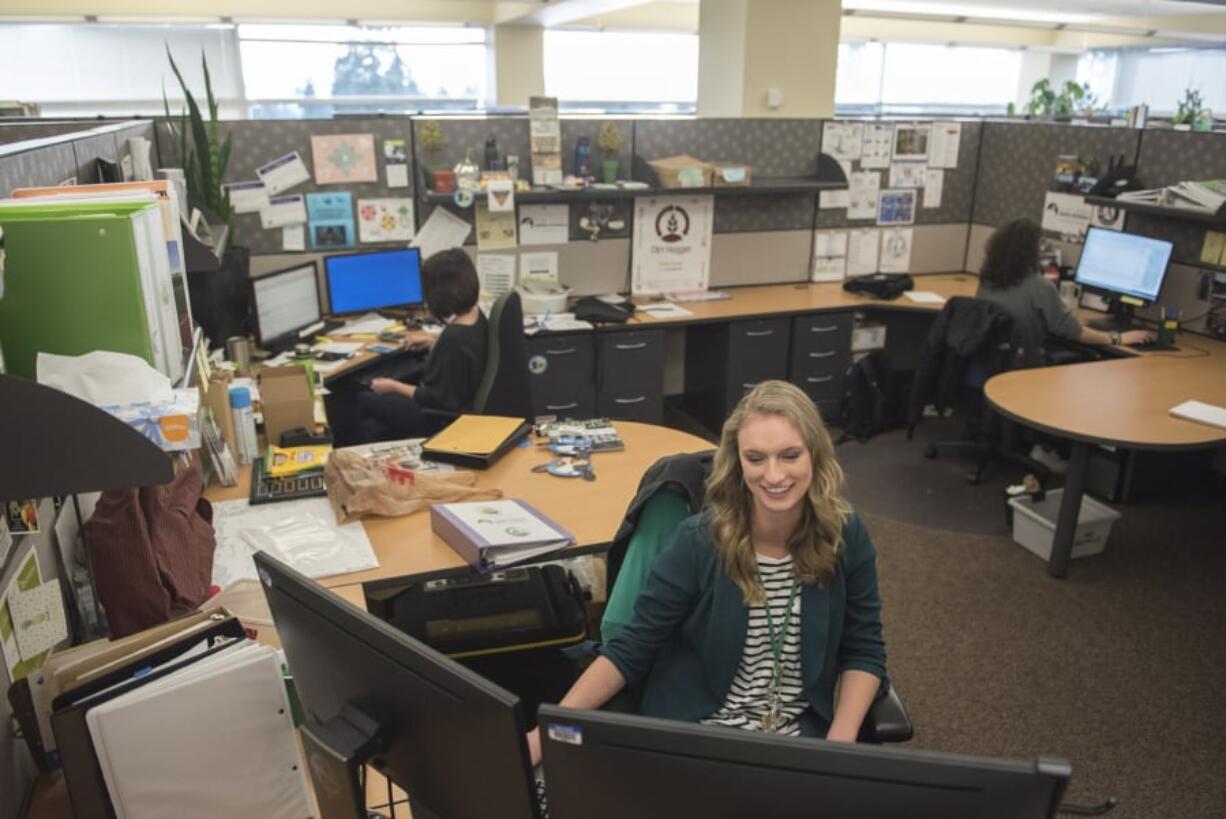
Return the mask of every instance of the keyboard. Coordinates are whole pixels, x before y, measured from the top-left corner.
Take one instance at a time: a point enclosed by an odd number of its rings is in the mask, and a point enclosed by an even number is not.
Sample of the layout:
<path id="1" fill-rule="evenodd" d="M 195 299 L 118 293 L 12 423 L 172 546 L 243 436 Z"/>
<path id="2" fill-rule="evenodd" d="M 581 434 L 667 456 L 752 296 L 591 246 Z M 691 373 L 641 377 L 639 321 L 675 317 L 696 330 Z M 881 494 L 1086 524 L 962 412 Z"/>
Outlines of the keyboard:
<path id="1" fill-rule="evenodd" d="M 1130 349 L 1134 349 L 1140 351 L 1179 351 L 1178 347 L 1172 343 L 1155 340 L 1151 341 L 1127 345 Z"/>
<path id="2" fill-rule="evenodd" d="M 538 810 L 538 815 L 543 819 L 548 819 L 548 808 L 547 801 L 546 784 L 543 778 L 534 778 L 535 794 Z"/>
<path id="3" fill-rule="evenodd" d="M 273 477 L 266 474 L 263 457 L 254 460 L 252 464 L 251 485 L 249 500 L 251 506 L 305 498 L 327 496 L 322 470 L 284 477 Z"/>

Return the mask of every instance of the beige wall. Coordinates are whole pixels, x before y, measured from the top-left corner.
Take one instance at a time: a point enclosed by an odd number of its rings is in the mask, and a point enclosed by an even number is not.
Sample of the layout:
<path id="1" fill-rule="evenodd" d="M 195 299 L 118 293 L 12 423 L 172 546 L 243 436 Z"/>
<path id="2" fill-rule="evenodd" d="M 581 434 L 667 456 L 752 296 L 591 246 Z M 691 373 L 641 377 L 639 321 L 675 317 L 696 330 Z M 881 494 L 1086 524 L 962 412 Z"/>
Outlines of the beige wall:
<path id="1" fill-rule="evenodd" d="M 544 95 L 545 91 L 543 48 L 544 29 L 540 26 L 530 25 L 503 25 L 493 28 L 493 57 L 495 65 L 495 90 L 494 99 L 497 105 L 526 107 L 530 97 Z"/>
<path id="2" fill-rule="evenodd" d="M 751 0 L 750 15 L 746 38 L 742 115 L 768 117 L 833 117 L 835 80 L 842 14 L 840 0 Z M 768 90 L 777 88 L 783 93 L 783 104 L 778 109 L 767 106 Z"/>

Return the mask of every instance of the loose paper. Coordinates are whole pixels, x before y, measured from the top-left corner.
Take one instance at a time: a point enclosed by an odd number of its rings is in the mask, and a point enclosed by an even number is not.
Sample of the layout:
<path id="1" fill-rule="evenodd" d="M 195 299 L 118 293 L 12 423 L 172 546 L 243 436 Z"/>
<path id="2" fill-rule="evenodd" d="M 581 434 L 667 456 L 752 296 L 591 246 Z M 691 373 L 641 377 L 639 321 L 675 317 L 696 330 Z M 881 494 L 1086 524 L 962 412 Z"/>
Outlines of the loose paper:
<path id="1" fill-rule="evenodd" d="M 688 317 L 693 315 L 692 311 L 671 302 L 654 302 L 641 306 L 639 309 L 651 317 L 659 319 L 676 319 Z"/>
<path id="2" fill-rule="evenodd" d="M 487 186 L 487 206 L 492 213 L 511 212 L 515 211 L 514 182 L 508 179 L 490 180 Z"/>
<path id="3" fill-rule="evenodd" d="M 923 203 L 923 208 L 940 208 L 943 196 L 944 170 L 930 168 L 925 172 Z"/>
<path id="4" fill-rule="evenodd" d="M 530 277 L 537 279 L 547 279 L 558 282 L 559 265 L 557 252 L 534 252 L 521 254 L 519 264 L 521 282 Z"/>
<path id="5" fill-rule="evenodd" d="M 384 242 L 411 241 L 414 235 L 413 200 L 409 198 L 377 198 L 373 199 L 359 199 L 357 203 L 359 242 Z"/>
<path id="6" fill-rule="evenodd" d="M 226 184 L 222 186 L 229 200 L 232 210 L 237 214 L 258 213 L 269 206 L 269 195 L 264 182 L 256 180 L 244 182 Z"/>
<path id="7" fill-rule="evenodd" d="M 860 158 L 863 129 L 863 123 L 831 122 L 824 122 L 821 146 L 822 152 L 838 160 L 845 160 L 850 161 Z"/>
<path id="8" fill-rule="evenodd" d="M 891 190 L 887 189 L 880 192 L 877 221 L 879 225 L 890 225 L 913 224 L 915 217 L 917 198 L 917 191 L 913 189 L 903 189 Z"/>
<path id="9" fill-rule="evenodd" d="M 354 245 L 354 226 L 352 194 L 348 192 L 331 192 L 327 193 L 310 193 L 306 194 L 311 245 L 313 249 L 325 249 L 337 247 L 348 247 Z"/>
<path id="10" fill-rule="evenodd" d="M 7 520 L 0 516 L 0 569 L 7 565 L 7 559 L 14 543 L 14 539 L 9 529 Z"/>
<path id="11" fill-rule="evenodd" d="M 1117 231 L 1123 231 L 1126 213 L 1125 209 L 1107 205 L 1094 205 L 1092 211 L 1091 226 Z"/>
<path id="12" fill-rule="evenodd" d="M 491 212 L 486 202 L 477 201 L 475 205 L 477 246 L 480 251 L 488 251 L 514 249 L 517 245 L 516 221 L 514 211 Z"/>
<path id="13" fill-rule="evenodd" d="M 347 184 L 378 181 L 373 134 L 355 134 L 316 135 L 311 137 L 312 153 L 317 184 Z"/>
<path id="14" fill-rule="evenodd" d="M 59 582 L 52 580 L 27 591 L 17 590 L 8 597 L 9 610 L 15 630 L 18 647 L 22 660 L 30 661 L 45 653 L 68 636 L 64 607 Z"/>
<path id="15" fill-rule="evenodd" d="M 848 276 L 855 276 L 878 272 L 879 230 L 875 228 L 865 228 L 850 231 L 849 236 L 846 272 Z"/>
<path id="16" fill-rule="evenodd" d="M 636 294 L 708 289 L 709 284 L 710 263 L 713 226 L 714 196 L 668 196 L 664 197 L 640 197 L 635 200 L 635 226 L 632 255 L 632 292 Z"/>
<path id="17" fill-rule="evenodd" d="M 881 234 L 879 268 L 880 272 L 898 272 L 905 273 L 910 271 L 911 250 L 913 241 L 913 228 L 895 228 L 883 230 Z"/>
<path id="18" fill-rule="evenodd" d="M 957 168 L 962 128 L 961 122 L 938 122 L 933 124 L 931 132 L 931 144 L 929 154 L 929 166 L 936 168 Z"/>
<path id="19" fill-rule="evenodd" d="M 287 225 L 282 228 L 282 246 L 284 251 L 305 251 L 305 225 L 301 224 L 295 224 L 293 225 Z"/>
<path id="20" fill-rule="evenodd" d="M 927 167 L 926 163 L 921 161 L 897 161 L 892 163 L 890 167 L 889 184 L 890 188 L 919 188 L 924 184 Z"/>
<path id="21" fill-rule="evenodd" d="M 307 220 L 307 214 L 305 200 L 303 194 L 287 194 L 289 195 L 270 197 L 268 206 L 260 212 L 262 228 L 269 229 L 291 225 L 303 225 Z"/>
<path id="22" fill-rule="evenodd" d="M 297 185 L 310 180 L 310 174 L 300 154 L 296 150 L 258 168 L 255 173 L 265 185 L 269 196 L 275 196 Z"/>
<path id="23" fill-rule="evenodd" d="M 875 171 L 852 173 L 848 191 L 849 199 L 847 219 L 876 219 L 878 210 L 878 198 L 880 183 L 880 173 Z"/>
<path id="24" fill-rule="evenodd" d="M 828 257 L 815 256 L 813 262 L 813 268 L 811 276 L 811 281 L 818 282 L 842 281 L 845 277 L 847 261 L 846 256 Z"/>
<path id="25" fill-rule="evenodd" d="M 820 231 L 815 234 L 815 256 L 827 257 L 845 256 L 847 252 L 848 240 L 848 231 Z"/>
<path id="26" fill-rule="evenodd" d="M 874 124 L 866 124 L 863 134 L 860 162 L 861 169 L 880 168 L 885 168 L 889 166 L 892 153 L 894 130 L 892 125 Z"/>
<path id="27" fill-rule="evenodd" d="M 930 291 L 913 291 L 905 291 L 902 295 L 914 303 L 921 304 L 933 304 L 935 305 L 944 304 L 945 300 L 942 296 L 937 293 Z"/>
<path id="28" fill-rule="evenodd" d="M 1041 225 L 1044 230 L 1055 232 L 1070 241 L 1082 242 L 1093 217 L 1093 206 L 1086 203 L 1081 195 L 1048 192 L 1046 195 Z"/>
<path id="29" fill-rule="evenodd" d="M 521 245 L 564 244 L 569 240 L 569 206 L 565 204 L 520 204 L 518 213 L 519 227 L 519 240 Z"/>
<path id="30" fill-rule="evenodd" d="M 515 286 L 516 258 L 513 254 L 497 254 L 479 253 L 477 257 L 477 271 L 482 291 L 493 296 L 499 296 L 509 291 Z"/>
<path id="31" fill-rule="evenodd" d="M 819 209 L 828 209 L 847 208 L 849 205 L 849 189 L 843 189 L 841 190 L 821 191 L 819 198 Z"/>
<path id="32" fill-rule="evenodd" d="M 453 214 L 444 207 L 437 206 L 433 210 L 412 241 L 411 246 L 419 248 L 423 261 L 438 252 L 449 248 L 462 246 L 472 229 L 471 225 L 463 219 Z"/>
<path id="33" fill-rule="evenodd" d="M 382 144 L 388 188 L 397 188 L 408 187 L 409 174 L 408 170 L 406 141 L 402 139 L 385 139 Z"/>
<path id="34" fill-rule="evenodd" d="M 281 228 L 281 250 L 303 250 L 307 249 L 307 226 L 304 224 L 287 224 L 286 227 Z"/>
<path id="35" fill-rule="evenodd" d="M 1199 260 L 1204 264 L 1218 265 L 1226 250 L 1226 234 L 1216 231 L 1206 231 Z M 3 549 L 0 547 L 0 565 L 3 565 Z M 4 532 L 0 528 L 0 546 L 2 546 Z"/>
<path id="36" fill-rule="evenodd" d="M 9 604 L 11 599 L 19 593 L 36 589 L 42 582 L 42 575 L 35 548 L 31 547 L 0 597 L 0 651 L 3 655 L 10 682 L 16 682 L 24 678 L 41 666 L 46 657 L 45 653 L 29 659 L 22 658 L 17 638 L 17 627 L 12 616 Z"/>
<path id="37" fill-rule="evenodd" d="M 926 159 L 928 155 L 931 126 L 926 124 L 922 125 L 903 124 L 899 123 L 895 127 L 892 157 L 895 161 L 909 159 L 913 160 Z"/>

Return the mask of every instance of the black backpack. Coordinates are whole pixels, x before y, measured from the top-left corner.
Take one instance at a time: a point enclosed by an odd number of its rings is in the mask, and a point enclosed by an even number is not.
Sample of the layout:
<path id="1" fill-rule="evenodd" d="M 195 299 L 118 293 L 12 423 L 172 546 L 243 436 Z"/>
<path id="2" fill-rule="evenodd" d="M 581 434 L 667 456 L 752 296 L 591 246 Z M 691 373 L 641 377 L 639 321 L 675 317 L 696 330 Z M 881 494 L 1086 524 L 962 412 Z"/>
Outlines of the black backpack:
<path id="1" fill-rule="evenodd" d="M 853 438 L 862 442 L 883 431 L 900 425 L 906 402 L 901 392 L 902 378 L 896 377 L 888 357 L 883 352 L 877 351 L 869 354 L 853 365 L 847 373 L 842 411 L 842 423 L 843 431 L 838 444 Z"/>
<path id="2" fill-rule="evenodd" d="M 843 286 L 844 291 L 860 294 L 866 294 L 875 298 L 886 300 L 894 300 L 904 292 L 914 289 L 913 279 L 909 274 L 899 273 L 875 273 L 848 279 Z"/>

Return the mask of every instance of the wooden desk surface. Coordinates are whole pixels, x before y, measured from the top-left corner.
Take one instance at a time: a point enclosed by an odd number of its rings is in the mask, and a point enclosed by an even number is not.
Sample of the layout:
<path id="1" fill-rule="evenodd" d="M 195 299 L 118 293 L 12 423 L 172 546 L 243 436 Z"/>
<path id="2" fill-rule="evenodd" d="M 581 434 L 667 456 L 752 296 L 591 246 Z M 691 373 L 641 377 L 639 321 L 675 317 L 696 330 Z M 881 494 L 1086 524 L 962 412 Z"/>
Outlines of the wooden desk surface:
<path id="1" fill-rule="evenodd" d="M 1130 358 L 1009 372 L 991 378 L 984 389 L 988 400 L 1005 415 L 1023 423 L 1068 438 L 1140 449 L 1168 449 L 1199 448 L 1226 441 L 1226 430 L 1169 416 L 1170 408 L 1188 399 L 1226 407 L 1226 344 L 1205 337 L 1181 334 L 1176 341 L 1179 351 L 1141 353 Z"/>
<path id="2" fill-rule="evenodd" d="M 670 454 L 701 451 L 713 448 L 713 444 L 685 432 L 647 424 L 619 421 L 614 423 L 627 447 L 621 452 L 597 454 L 593 460 L 595 482 L 531 472 L 532 466 L 549 461 L 553 456 L 543 447 L 514 448 L 489 470 L 478 472 L 478 486 L 499 488 L 508 497 L 528 501 L 572 532 L 579 547 L 610 542 L 645 470 L 659 458 Z M 363 523 L 380 564 L 378 568 L 320 579 L 323 585 L 333 588 L 404 575 L 464 566 L 463 560 L 443 540 L 431 532 L 428 512 L 424 510 L 407 516 L 389 518 L 369 517 Z M 206 498 L 216 501 L 248 497 L 250 470 L 244 468 L 236 487 L 211 487 L 206 493 Z"/>

